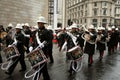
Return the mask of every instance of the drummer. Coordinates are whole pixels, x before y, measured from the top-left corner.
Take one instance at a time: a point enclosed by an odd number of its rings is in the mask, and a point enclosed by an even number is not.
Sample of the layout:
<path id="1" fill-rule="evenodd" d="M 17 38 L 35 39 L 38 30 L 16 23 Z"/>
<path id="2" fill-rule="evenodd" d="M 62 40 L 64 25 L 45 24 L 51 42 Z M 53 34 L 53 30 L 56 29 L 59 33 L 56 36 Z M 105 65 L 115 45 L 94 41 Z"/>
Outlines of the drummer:
<path id="1" fill-rule="evenodd" d="M 3 49 L 1 49 L 3 45 L 3 40 L 5 33 L 4 35 L 5 29 L 4 31 L 3 25 L 0 25 L 0 51 Z M 0 54 L 0 63 L 2 63 L 1 51 Z"/>
<path id="2" fill-rule="evenodd" d="M 21 69 L 18 71 L 22 72 L 20 71 L 25 71 L 26 69 L 26 65 L 24 59 L 24 51 L 25 53 L 24 44 L 24 36 L 21 32 L 22 28 L 21 24 L 17 24 L 15 28 L 16 30 L 15 38 L 13 43 L 12 44 L 13 46 L 14 44 L 17 48 L 20 54 L 20 58 L 19 56 L 14 63 L 14 64 L 11 65 L 5 73 L 9 75 L 11 75 L 13 72 L 15 68 L 19 61 L 20 61 Z"/>
<path id="3" fill-rule="evenodd" d="M 42 48 L 43 51 L 46 56 L 47 56 L 49 52 L 48 53 L 49 49 L 48 51 L 49 47 L 51 47 L 50 43 L 51 44 L 52 37 L 49 35 L 53 35 L 45 28 L 45 24 L 48 22 L 46 22 L 44 17 L 42 16 L 41 15 L 37 21 L 38 29 L 39 30 L 37 30 L 35 38 L 34 37 L 32 44 L 33 42 L 32 46 L 28 49 L 31 51 L 32 49 L 33 47 L 33 49 L 39 46 L 41 48 Z M 47 64 L 46 62 L 44 66 L 39 73 L 40 75 L 42 72 L 44 80 L 50 80 L 49 74 L 48 73 Z M 36 45 L 34 43 L 38 43 Z M 41 67 L 43 65 L 42 63 Z"/>

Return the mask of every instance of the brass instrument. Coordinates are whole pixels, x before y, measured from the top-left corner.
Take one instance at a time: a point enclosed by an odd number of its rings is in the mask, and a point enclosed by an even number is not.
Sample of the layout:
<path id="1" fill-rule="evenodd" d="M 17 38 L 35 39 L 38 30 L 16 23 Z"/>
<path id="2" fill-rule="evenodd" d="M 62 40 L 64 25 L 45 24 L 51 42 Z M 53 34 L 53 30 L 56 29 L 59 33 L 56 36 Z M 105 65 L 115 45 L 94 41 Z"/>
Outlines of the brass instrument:
<path id="1" fill-rule="evenodd" d="M 85 41 L 91 44 L 95 44 L 96 43 L 96 39 L 94 39 L 92 38 L 93 34 L 92 33 L 88 34 L 89 33 L 83 33 L 81 36 Z"/>
<path id="2" fill-rule="evenodd" d="M 96 40 L 97 41 L 104 44 L 106 43 L 106 38 L 104 39 L 102 38 L 106 37 L 102 34 L 98 34 Z"/>
<path id="3" fill-rule="evenodd" d="M 88 31 L 88 29 L 84 26 L 86 25 L 82 25 L 82 27 L 84 30 L 84 32 L 81 36 L 85 41 L 91 44 L 95 44 L 96 42 L 96 40 L 95 39 L 91 39 L 93 38 L 91 37 L 95 35 Z"/>
<path id="4" fill-rule="evenodd" d="M 4 31 L 0 33 L 0 38 L 3 39 L 7 34 L 8 33 Z"/>

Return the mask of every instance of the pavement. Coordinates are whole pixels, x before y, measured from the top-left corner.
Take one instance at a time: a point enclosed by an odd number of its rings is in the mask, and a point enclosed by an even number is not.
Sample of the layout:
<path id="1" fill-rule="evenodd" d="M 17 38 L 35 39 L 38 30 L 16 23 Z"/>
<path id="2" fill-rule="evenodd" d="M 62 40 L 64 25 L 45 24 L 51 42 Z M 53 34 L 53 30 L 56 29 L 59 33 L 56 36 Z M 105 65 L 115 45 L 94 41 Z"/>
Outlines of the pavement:
<path id="1" fill-rule="evenodd" d="M 118 49 L 116 53 L 111 54 L 113 55 L 108 55 L 107 51 L 106 50 L 102 61 L 99 61 L 99 55 L 98 51 L 95 51 L 94 58 L 93 56 L 94 61 L 92 66 L 90 67 L 88 67 L 88 62 L 87 62 L 88 60 L 87 59 L 88 55 L 86 54 L 84 54 L 83 63 L 83 65 L 80 71 L 76 73 L 75 73 L 72 75 L 70 75 L 68 71 L 69 65 L 69 64 L 66 60 L 66 56 L 65 52 L 59 52 L 59 50 L 57 44 L 54 44 L 53 52 L 54 62 L 55 63 L 51 64 L 48 61 L 48 69 L 51 80 L 120 80 L 120 49 Z M 20 64 L 18 64 L 13 73 L 11 76 L 7 75 L 3 72 L 6 72 L 0 69 L 0 80 L 32 80 L 30 79 L 25 79 L 24 76 L 25 72 L 19 72 L 20 68 Z M 25 59 L 27 66 L 27 70 L 26 70 L 27 72 L 30 68 L 30 64 L 28 60 L 26 59 Z M 41 80 L 43 80 L 42 75 L 41 76 Z M 2 51 L 1 54 L 3 54 Z M 4 56 L 3 57 L 4 59 Z"/>

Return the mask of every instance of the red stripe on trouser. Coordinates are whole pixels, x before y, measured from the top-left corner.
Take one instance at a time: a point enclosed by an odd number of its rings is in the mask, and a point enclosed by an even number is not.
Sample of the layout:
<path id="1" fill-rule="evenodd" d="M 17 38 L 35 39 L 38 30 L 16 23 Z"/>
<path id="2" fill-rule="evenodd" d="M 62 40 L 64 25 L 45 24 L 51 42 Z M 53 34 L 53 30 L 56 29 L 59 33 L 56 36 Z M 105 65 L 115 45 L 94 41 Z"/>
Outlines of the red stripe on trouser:
<path id="1" fill-rule="evenodd" d="M 119 43 L 115 44 L 114 48 L 117 49 L 118 45 L 118 44 Z"/>
<path id="2" fill-rule="evenodd" d="M 100 51 L 100 57 L 103 57 L 104 53 L 104 51 Z"/>
<path id="3" fill-rule="evenodd" d="M 93 55 L 89 55 L 89 61 L 88 61 L 91 65 L 93 61 L 93 58 L 92 60 Z"/>

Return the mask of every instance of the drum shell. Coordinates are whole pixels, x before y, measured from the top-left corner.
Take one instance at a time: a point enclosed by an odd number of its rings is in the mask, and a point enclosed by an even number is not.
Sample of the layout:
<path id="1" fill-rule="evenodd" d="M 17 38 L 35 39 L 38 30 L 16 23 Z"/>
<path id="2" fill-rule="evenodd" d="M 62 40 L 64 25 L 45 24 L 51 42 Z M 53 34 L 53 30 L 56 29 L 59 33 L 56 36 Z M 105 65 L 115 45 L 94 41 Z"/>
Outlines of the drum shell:
<path id="1" fill-rule="evenodd" d="M 67 52 L 67 54 L 66 55 L 68 60 L 75 60 L 79 58 L 83 55 L 83 53 L 81 49 L 76 49 L 78 50 L 75 50 L 71 52 Z"/>

